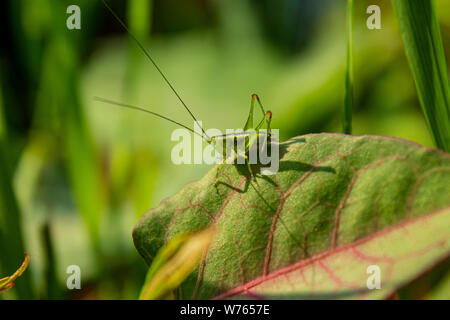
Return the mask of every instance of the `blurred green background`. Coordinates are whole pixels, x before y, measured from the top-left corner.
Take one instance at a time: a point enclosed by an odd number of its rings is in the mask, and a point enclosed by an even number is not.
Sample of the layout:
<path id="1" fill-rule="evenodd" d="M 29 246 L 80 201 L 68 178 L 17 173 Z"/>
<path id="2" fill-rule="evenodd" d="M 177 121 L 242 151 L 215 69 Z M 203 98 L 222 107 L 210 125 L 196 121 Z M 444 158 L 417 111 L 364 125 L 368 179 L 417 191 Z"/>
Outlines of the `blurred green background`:
<path id="1" fill-rule="evenodd" d="M 21 263 L 24 251 L 31 255 L 30 267 L 13 289 L 1 294 L 0 298 L 135 299 L 144 280 L 146 266 L 134 248 L 131 237 L 132 228 L 140 216 L 188 182 L 200 178 L 210 166 L 176 166 L 171 161 L 171 148 L 176 144 L 169 139 L 174 125 L 130 110 L 121 109 L 94 101 L 95 96 L 143 106 L 191 126 L 193 122 L 151 64 L 99 1 L 87 0 L 8 0 L 0 3 L 1 24 L 4 31 L 0 69 L 0 275 L 11 274 Z M 264 103 L 274 114 L 273 127 L 280 129 L 281 140 L 311 132 L 340 132 L 344 97 L 346 58 L 346 0 L 109 0 L 110 4 L 151 51 L 153 56 L 205 127 L 222 129 L 243 127 L 247 117 L 252 93 L 258 93 Z M 353 124 L 354 134 L 378 134 L 406 138 L 428 146 L 433 144 L 421 110 L 390 1 L 380 0 L 374 1 L 381 8 L 382 30 L 368 30 L 366 8 L 374 2 L 362 0 L 355 2 L 355 105 Z M 445 51 L 450 52 L 450 1 L 440 0 L 437 4 Z M 71 265 L 81 266 L 82 289 L 70 291 L 66 287 L 66 268 Z M 81 9 L 81 30 L 66 29 L 67 7 L 76 3 Z"/>

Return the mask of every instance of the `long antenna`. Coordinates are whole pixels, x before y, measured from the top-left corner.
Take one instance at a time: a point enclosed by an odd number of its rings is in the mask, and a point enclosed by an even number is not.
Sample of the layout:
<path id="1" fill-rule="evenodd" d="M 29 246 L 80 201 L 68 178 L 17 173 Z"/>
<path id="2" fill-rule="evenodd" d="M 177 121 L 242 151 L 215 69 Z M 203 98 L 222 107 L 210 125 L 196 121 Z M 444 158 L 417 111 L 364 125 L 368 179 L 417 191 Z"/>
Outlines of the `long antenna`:
<path id="1" fill-rule="evenodd" d="M 132 105 L 122 103 L 99 97 L 94 97 L 94 100 L 113 105 L 117 106 L 136 110 L 140 111 L 145 112 L 173 123 L 186 129 L 193 133 L 198 135 L 208 142 L 203 135 L 184 125 L 167 117 L 151 111 L 144 108 Z"/>
<path id="2" fill-rule="evenodd" d="M 154 59 L 153 59 L 148 51 L 141 43 L 131 32 L 125 23 L 121 19 L 113 10 L 107 3 L 105 0 L 101 0 L 104 5 L 128 33 L 140 48 L 160 74 L 166 83 L 191 116 L 202 131 L 205 137 L 209 138 L 205 131 L 202 127 L 198 122 L 198 121 L 188 107 L 166 76 L 156 63 Z"/>

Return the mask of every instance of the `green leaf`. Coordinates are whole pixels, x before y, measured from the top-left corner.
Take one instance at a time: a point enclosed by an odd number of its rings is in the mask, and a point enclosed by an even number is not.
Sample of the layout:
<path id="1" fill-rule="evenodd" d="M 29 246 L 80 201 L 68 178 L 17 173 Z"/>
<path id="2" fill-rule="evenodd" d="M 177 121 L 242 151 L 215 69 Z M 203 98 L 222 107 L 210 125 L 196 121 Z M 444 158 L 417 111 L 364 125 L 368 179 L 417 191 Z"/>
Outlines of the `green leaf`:
<path id="1" fill-rule="evenodd" d="M 276 298 L 323 298 L 374 299 L 387 298 L 391 296 L 401 287 L 420 275 L 420 271 L 426 270 L 436 262 L 446 257 L 450 249 L 450 240 L 448 236 L 448 231 L 450 227 L 450 208 L 443 210 L 402 223 L 335 250 L 330 250 L 319 255 L 279 270 L 266 277 L 259 278 L 223 294 L 219 298 L 255 297 Z M 367 267 L 377 265 L 380 271 L 380 289 L 367 290 L 367 280 L 374 273 Z M 314 287 L 314 283 L 319 283 L 319 287 Z M 410 242 L 405 246 L 404 241 Z"/>
<path id="2" fill-rule="evenodd" d="M 151 300 L 165 298 L 184 281 L 187 277 L 198 265 L 209 246 L 214 232 L 211 228 L 194 233 L 186 233 L 180 234 L 175 237 L 166 245 L 160 249 L 149 270 L 146 277 L 145 283 L 141 291 L 139 299 L 144 300 Z"/>
<path id="3" fill-rule="evenodd" d="M 448 152 L 450 151 L 450 90 L 444 50 L 439 25 L 434 6 L 434 1 L 428 0 L 392 0 L 393 6 L 398 20 L 405 48 L 406 53 L 415 82 L 422 109 L 437 146 L 442 149 Z"/>
<path id="4" fill-rule="evenodd" d="M 448 238 L 448 214 L 436 211 L 450 208 L 450 156 L 442 151 L 429 148 L 401 139 L 369 135 L 358 137 L 340 134 L 312 134 L 294 138 L 280 145 L 280 168 L 277 175 L 258 177 L 258 185 L 249 182 L 245 166 L 224 165 L 216 182 L 216 168 L 212 169 L 205 177 L 186 186 L 179 192 L 142 217 L 136 226 L 133 235 L 136 247 L 147 263 L 151 263 L 158 249 L 178 234 L 214 225 L 216 235 L 198 269 L 182 285 L 183 297 L 204 299 L 216 297 L 253 283 L 272 279 L 271 286 L 260 290 L 262 295 L 292 295 L 328 297 L 354 297 L 356 293 L 372 298 L 385 297 L 388 292 L 407 282 L 449 254 L 448 244 L 441 242 Z M 317 261 L 305 276 L 305 288 L 285 284 L 286 277 L 275 278 L 278 272 L 303 264 L 310 264 Z M 379 264 L 382 274 L 382 290 L 371 292 L 360 281 L 370 263 Z M 362 259 L 341 265 L 339 255 L 361 244 L 361 256 L 379 258 L 372 261 Z M 404 272 L 389 272 L 384 255 L 402 260 Z M 419 260 L 402 258 L 411 255 L 424 254 Z M 327 257 L 337 258 L 328 264 L 321 260 Z M 334 283 L 341 278 L 342 286 Z M 436 224 L 433 216 L 440 216 Z M 403 233 L 411 227 L 411 233 Z M 425 251 L 416 253 L 421 248 Z"/>

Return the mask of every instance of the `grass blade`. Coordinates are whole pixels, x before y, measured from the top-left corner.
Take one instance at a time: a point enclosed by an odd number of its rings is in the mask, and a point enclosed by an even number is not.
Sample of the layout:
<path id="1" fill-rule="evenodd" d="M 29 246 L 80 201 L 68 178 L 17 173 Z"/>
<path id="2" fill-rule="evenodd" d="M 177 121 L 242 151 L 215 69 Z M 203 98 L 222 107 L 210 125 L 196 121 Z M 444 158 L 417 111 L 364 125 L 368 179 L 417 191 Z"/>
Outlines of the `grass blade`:
<path id="1" fill-rule="evenodd" d="M 150 207 L 152 195 L 156 187 L 155 183 L 158 170 L 156 170 L 158 164 L 156 159 L 149 150 L 140 147 L 133 155 L 133 150 L 129 150 L 130 158 L 130 162 L 132 166 L 133 186 L 131 196 L 133 200 L 135 209 L 137 219 Z M 128 1 L 127 14 L 127 19 L 131 33 L 132 33 L 146 45 L 148 43 L 151 32 L 153 13 L 153 0 L 134 0 Z M 142 64 L 149 62 L 144 60 L 145 57 L 140 49 L 131 37 L 129 37 L 128 53 L 129 55 L 126 78 L 125 90 L 125 98 L 128 100 L 136 98 L 139 75 L 142 70 Z"/>
<path id="2" fill-rule="evenodd" d="M 0 231 L 0 258 L 3 272 L 11 273 L 17 269 L 17 262 L 22 260 L 25 250 L 21 222 L 21 213 L 12 186 L 12 176 L 9 164 L 6 155 L 4 141 L 0 140 Z M 17 297 L 21 299 L 29 299 L 33 298 L 32 290 L 31 277 L 28 272 L 20 281 L 18 281 L 15 287 L 17 291 Z"/>
<path id="3" fill-rule="evenodd" d="M 450 101 L 449 84 L 445 57 L 441 35 L 435 9 L 434 2 L 429 0 L 392 0 L 395 13 L 399 24 L 406 53 L 414 79 L 422 109 L 437 146 L 438 147 L 448 152 L 450 151 Z"/>
<path id="4" fill-rule="evenodd" d="M 100 252 L 99 228 L 104 204 L 104 193 L 102 187 L 98 156 L 88 123 L 85 116 L 79 91 L 80 63 L 80 55 L 76 48 L 84 45 L 78 33 L 68 32 L 58 26 L 64 25 L 66 17 L 57 13 L 65 10 L 63 4 L 57 4 L 51 5 L 51 1 L 46 0 L 47 4 L 51 9 L 51 13 L 55 18 L 52 22 L 51 32 L 47 35 L 47 43 L 42 55 L 42 62 L 40 84 L 33 124 L 36 130 L 48 132 L 53 136 L 63 157 L 64 165 L 81 216 L 87 227 L 88 232 L 96 252 Z M 92 4 L 84 1 L 86 12 Z"/>
<path id="5" fill-rule="evenodd" d="M 343 129 L 344 133 L 348 134 L 352 134 L 352 121 L 353 99 L 353 84 L 354 80 L 353 75 L 353 0 L 348 0 L 347 15 L 347 65 L 345 85 L 344 115 L 343 120 Z"/>
<path id="6" fill-rule="evenodd" d="M 6 140 L 7 135 L 6 131 L 6 127 L 2 126 L 2 130 L 0 133 L 0 264 L 3 272 L 11 273 L 17 269 L 17 261 L 23 260 L 23 255 L 25 251 L 24 244 L 21 221 L 21 212 L 13 189 L 12 178 L 12 171 L 8 157 Z M 31 275 L 26 272 L 21 280 L 16 283 L 17 297 L 21 299 L 33 299 L 33 293 L 31 279 Z M 0 87 L 0 110 L 3 110 L 3 105 L 2 90 Z M 1 112 L 0 112 L 0 123 L 5 123 Z"/>
<path id="7" fill-rule="evenodd" d="M 147 41 L 149 33 L 151 29 L 152 14 L 153 2 L 150 0 L 132 0 L 128 1 L 127 10 L 127 18 L 130 30 L 136 37 L 145 43 Z M 140 49 L 136 44 L 133 39 L 129 38 L 129 56 L 126 79 L 126 83 L 125 87 L 126 91 L 126 96 L 131 97 L 136 93 L 137 77 L 141 69 L 140 62 L 142 62 L 143 55 Z"/>

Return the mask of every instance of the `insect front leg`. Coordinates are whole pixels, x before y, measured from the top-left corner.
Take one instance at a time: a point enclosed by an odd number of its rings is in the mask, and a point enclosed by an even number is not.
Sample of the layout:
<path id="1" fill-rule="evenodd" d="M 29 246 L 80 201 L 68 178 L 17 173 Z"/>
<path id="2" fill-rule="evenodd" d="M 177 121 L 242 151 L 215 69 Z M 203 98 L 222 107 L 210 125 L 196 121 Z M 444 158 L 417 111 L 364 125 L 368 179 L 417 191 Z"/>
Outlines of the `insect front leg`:
<path id="1" fill-rule="evenodd" d="M 252 179 L 256 181 L 256 178 L 253 172 L 249 159 L 247 155 L 245 155 L 245 161 L 250 175 Z"/>
<path id="2" fill-rule="evenodd" d="M 227 141 L 228 137 L 227 135 L 223 135 L 219 136 L 214 136 L 211 141 L 221 154 L 222 155 L 222 159 L 221 163 L 217 166 L 215 184 L 217 186 L 218 182 L 219 173 L 222 168 L 227 162 L 228 158 L 226 141 Z"/>
<path id="3" fill-rule="evenodd" d="M 217 166 L 215 181 L 216 181 L 215 184 L 219 183 L 218 182 L 219 173 L 224 164 L 225 164 L 226 160 L 227 159 L 223 159 L 221 163 Z"/>

